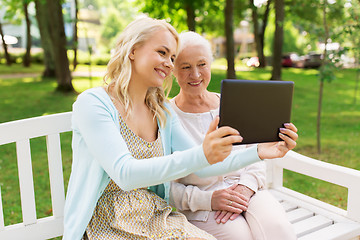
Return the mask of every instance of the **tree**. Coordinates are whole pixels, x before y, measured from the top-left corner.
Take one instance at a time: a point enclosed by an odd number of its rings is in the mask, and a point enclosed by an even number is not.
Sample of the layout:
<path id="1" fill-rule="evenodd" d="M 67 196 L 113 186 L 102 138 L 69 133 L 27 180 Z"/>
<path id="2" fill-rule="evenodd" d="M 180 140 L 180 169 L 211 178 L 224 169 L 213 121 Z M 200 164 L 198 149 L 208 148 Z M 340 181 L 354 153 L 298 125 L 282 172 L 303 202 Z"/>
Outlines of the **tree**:
<path id="1" fill-rule="evenodd" d="M 276 24 L 274 40 L 274 46 L 272 66 L 273 65 L 272 71 L 272 75 L 271 80 L 281 80 L 281 66 L 282 54 L 283 38 L 283 34 L 284 12 L 284 0 L 275 0 L 275 20 Z"/>
<path id="2" fill-rule="evenodd" d="M 4 35 L 2 27 L 2 24 L 0 20 L 0 32 L 2 43 L 2 44 L 4 51 L 6 62 L 8 66 L 9 64 L 9 67 L 12 63 L 11 58 L 8 52 L 7 45 L 5 41 Z"/>
<path id="3" fill-rule="evenodd" d="M 235 65 L 234 60 L 234 46 L 233 25 L 233 10 L 234 4 L 233 0 L 226 0 L 225 11 L 224 9 L 225 22 L 225 26 L 226 46 L 226 57 L 228 66 L 227 69 L 227 78 L 230 79 L 236 79 Z"/>
<path id="4" fill-rule="evenodd" d="M 60 0 L 47 0 L 46 3 L 48 11 L 53 15 L 47 21 L 49 22 L 51 43 L 54 55 L 55 71 L 58 85 L 57 88 L 58 91 L 65 92 L 74 91 L 72 83 L 72 79 L 69 67 L 69 61 L 67 55 L 66 44 L 66 40 L 62 10 Z"/>
<path id="5" fill-rule="evenodd" d="M 150 17 L 164 19 L 168 20 L 179 32 L 186 30 L 196 31 L 196 32 L 201 33 L 222 32 L 215 35 L 223 35 L 224 31 L 223 24 L 224 19 L 222 13 L 224 8 L 225 2 L 224 0 L 213 1 L 197 0 L 188 0 L 184 1 L 180 0 L 160 0 L 156 1 L 148 0 L 138 0 L 136 2 L 142 12 L 148 13 Z"/>
<path id="6" fill-rule="evenodd" d="M 23 0 L 22 2 L 26 25 L 26 50 L 25 54 L 23 58 L 23 66 L 28 67 L 30 66 L 31 62 L 31 47 L 32 43 L 31 34 L 31 22 L 29 16 L 28 10 L 28 6 L 30 2 L 30 0 Z"/>
<path id="7" fill-rule="evenodd" d="M 44 56 L 44 63 L 45 67 L 44 71 L 42 75 L 44 77 L 56 77 L 55 70 L 55 60 L 53 47 L 50 35 L 50 27 L 48 19 L 50 18 L 49 11 L 48 13 L 47 5 L 45 0 L 35 0 L 36 17 L 39 29 L 41 41 L 41 45 L 43 50 Z"/>
<path id="8" fill-rule="evenodd" d="M 29 67 L 31 63 L 31 44 L 32 42 L 30 29 L 31 23 L 28 12 L 28 7 L 29 3 L 33 0 L 20 0 L 22 1 L 14 0 L 3 0 L 3 5 L 6 6 L 6 10 L 4 18 L 15 24 L 20 24 L 23 19 L 25 20 L 26 28 L 26 50 L 25 54 L 23 58 L 23 64 L 25 67 Z"/>
<path id="9" fill-rule="evenodd" d="M 250 7 L 252 10 L 252 19 L 253 25 L 254 31 L 253 29 L 254 34 L 256 49 L 259 61 L 259 67 L 262 68 L 266 66 L 266 61 L 264 53 L 264 44 L 265 32 L 267 25 L 270 8 L 271 0 L 268 0 L 266 4 L 266 8 L 262 18 L 259 18 L 259 16 L 258 11 L 259 7 L 255 6 L 255 2 L 254 0 L 250 0 Z"/>
<path id="10" fill-rule="evenodd" d="M 74 72 L 77 66 L 77 58 L 78 40 L 78 30 L 77 26 L 78 20 L 78 13 L 79 11 L 78 0 L 74 0 L 75 10 L 73 25 L 73 50 L 74 54 L 73 63 L 73 70 Z"/>
<path id="11" fill-rule="evenodd" d="M 195 12 L 201 10 L 204 6 L 205 2 L 202 0 L 186 0 L 182 1 L 178 0 L 160 0 L 156 1 L 148 0 L 143 1 L 139 0 L 137 2 L 141 7 L 141 11 L 150 14 L 148 15 L 154 18 L 168 19 L 174 26 L 178 31 L 185 30 L 184 23 L 186 23 L 186 29 L 193 31 L 196 31 L 196 19 L 195 21 L 196 16 Z"/>

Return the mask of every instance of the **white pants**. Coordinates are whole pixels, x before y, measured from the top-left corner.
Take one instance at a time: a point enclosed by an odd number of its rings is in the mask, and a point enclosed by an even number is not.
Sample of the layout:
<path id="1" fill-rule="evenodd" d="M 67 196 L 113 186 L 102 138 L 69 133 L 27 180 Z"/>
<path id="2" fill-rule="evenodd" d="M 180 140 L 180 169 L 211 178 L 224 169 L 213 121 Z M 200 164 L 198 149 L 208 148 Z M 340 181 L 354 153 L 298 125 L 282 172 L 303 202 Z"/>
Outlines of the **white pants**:
<path id="1" fill-rule="evenodd" d="M 284 210 L 278 201 L 266 190 L 261 190 L 252 196 L 249 203 L 248 210 L 233 221 L 229 220 L 224 224 L 217 224 L 214 218 L 215 211 L 211 212 L 207 221 L 208 222 L 194 221 L 190 221 L 191 223 L 213 235 L 213 236 L 219 240 L 290 240 L 297 239 L 292 226 L 286 217 Z"/>

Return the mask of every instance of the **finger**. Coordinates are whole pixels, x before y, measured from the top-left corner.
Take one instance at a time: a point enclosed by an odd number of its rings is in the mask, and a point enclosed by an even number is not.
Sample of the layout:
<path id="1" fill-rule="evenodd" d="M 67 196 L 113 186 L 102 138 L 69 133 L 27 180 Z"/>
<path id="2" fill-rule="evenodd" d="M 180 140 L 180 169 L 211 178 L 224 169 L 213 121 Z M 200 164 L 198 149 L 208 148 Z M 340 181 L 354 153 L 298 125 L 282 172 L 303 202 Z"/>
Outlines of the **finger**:
<path id="1" fill-rule="evenodd" d="M 221 138 L 221 144 L 224 145 L 232 145 L 234 143 L 238 143 L 242 142 L 243 139 L 244 138 L 239 135 L 228 135 Z"/>
<path id="2" fill-rule="evenodd" d="M 295 132 L 299 131 L 298 130 L 294 124 L 292 123 L 286 123 L 284 124 L 285 128 L 289 129 Z"/>
<path id="3" fill-rule="evenodd" d="M 219 116 L 216 116 L 210 124 L 209 128 L 207 132 L 207 134 L 212 132 L 216 130 L 219 123 L 219 118 L 220 120 Z"/>
<path id="4" fill-rule="evenodd" d="M 221 213 L 221 211 L 219 210 L 215 212 L 214 219 L 218 219 L 217 218 Z"/>
<path id="5" fill-rule="evenodd" d="M 223 127 L 218 128 L 216 132 L 214 132 L 214 136 L 220 138 L 230 135 L 233 135 L 240 136 L 240 133 L 235 129 L 231 127 L 225 126 L 221 126 Z"/>
<path id="6" fill-rule="evenodd" d="M 285 135 L 281 133 L 279 133 L 279 137 L 285 141 L 286 146 L 288 150 L 290 150 L 294 148 L 295 148 L 296 144 L 296 141 L 295 141 L 286 135 Z"/>
<path id="7" fill-rule="evenodd" d="M 298 134 L 292 130 L 284 128 L 280 128 L 280 132 L 288 136 L 294 140 L 296 141 L 298 137 Z"/>
<path id="8" fill-rule="evenodd" d="M 229 212 L 228 211 L 222 219 L 221 218 L 221 223 L 225 224 L 230 218 L 233 213 Z"/>
<path id="9" fill-rule="evenodd" d="M 242 204 L 246 206 L 248 206 L 248 204 L 249 198 L 242 194 L 236 191 L 234 191 L 233 195 L 232 193 L 233 197 L 233 201 L 238 202 L 236 203 Z"/>
<path id="10" fill-rule="evenodd" d="M 236 219 L 240 214 L 234 213 L 230 216 L 230 220 L 232 221 Z"/>
<path id="11" fill-rule="evenodd" d="M 239 214 L 243 212 L 243 211 L 247 211 L 247 206 L 242 204 L 240 204 L 236 202 L 232 202 L 231 206 L 229 206 L 225 209 L 228 211 L 233 213 L 237 213 Z"/>
<path id="12" fill-rule="evenodd" d="M 216 222 L 219 223 L 220 223 L 222 218 L 226 215 L 227 211 L 221 211 L 220 215 L 216 218 Z"/>

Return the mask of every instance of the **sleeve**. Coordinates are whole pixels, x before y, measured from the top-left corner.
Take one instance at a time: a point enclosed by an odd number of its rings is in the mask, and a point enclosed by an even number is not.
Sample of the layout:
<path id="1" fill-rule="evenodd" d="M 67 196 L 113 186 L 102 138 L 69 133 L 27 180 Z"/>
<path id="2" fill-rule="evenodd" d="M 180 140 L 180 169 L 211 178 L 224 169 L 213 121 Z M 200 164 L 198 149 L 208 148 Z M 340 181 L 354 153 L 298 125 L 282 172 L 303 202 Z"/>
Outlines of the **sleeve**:
<path id="1" fill-rule="evenodd" d="M 244 170 L 240 176 L 240 179 L 238 183 L 247 187 L 256 192 L 260 189 L 264 188 L 265 187 L 266 175 L 266 165 L 264 161 L 260 162 L 258 162 L 250 165 L 244 168 Z"/>
<path id="2" fill-rule="evenodd" d="M 232 151 L 228 157 L 223 161 L 204 168 L 194 173 L 198 176 L 201 177 L 206 177 L 222 175 L 239 169 L 249 165 L 253 163 L 262 161 L 259 157 L 257 151 L 257 146 L 254 146 L 249 148 Z"/>
<path id="3" fill-rule="evenodd" d="M 193 172 L 209 165 L 204 154 L 201 145 L 184 151 L 175 153 L 167 156 L 138 160 L 134 159 L 129 152 L 125 142 L 120 133 L 117 126 L 111 116 L 110 111 L 99 97 L 91 93 L 86 93 L 79 96 L 73 107 L 73 120 L 74 131 L 78 131 L 86 145 L 87 148 L 93 157 L 100 165 L 104 170 L 122 189 L 127 190 L 155 185 L 175 179 L 183 177 Z"/>
<path id="4" fill-rule="evenodd" d="M 182 211 L 187 210 L 194 212 L 201 210 L 210 211 L 212 210 L 211 205 L 211 200 L 213 191 L 206 191 L 200 190 L 197 186 L 191 185 L 187 185 L 173 181 L 171 184 L 170 204 L 178 209 Z"/>

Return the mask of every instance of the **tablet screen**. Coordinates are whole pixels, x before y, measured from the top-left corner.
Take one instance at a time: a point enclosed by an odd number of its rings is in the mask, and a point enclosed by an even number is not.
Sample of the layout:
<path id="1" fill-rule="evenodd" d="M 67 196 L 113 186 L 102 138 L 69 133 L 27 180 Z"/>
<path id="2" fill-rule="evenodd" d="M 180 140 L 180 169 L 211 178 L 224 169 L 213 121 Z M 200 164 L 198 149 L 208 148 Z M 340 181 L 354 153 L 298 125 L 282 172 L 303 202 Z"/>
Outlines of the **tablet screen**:
<path id="1" fill-rule="evenodd" d="M 279 128 L 282 128 L 284 123 L 290 123 L 294 82 L 290 81 L 276 81 L 270 80 L 266 81 L 256 80 L 244 80 L 224 79 L 221 84 L 220 117 L 219 126 L 230 126 L 238 130 L 244 141 L 238 144 L 246 144 L 266 142 L 283 141 L 278 137 Z"/>

